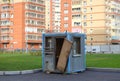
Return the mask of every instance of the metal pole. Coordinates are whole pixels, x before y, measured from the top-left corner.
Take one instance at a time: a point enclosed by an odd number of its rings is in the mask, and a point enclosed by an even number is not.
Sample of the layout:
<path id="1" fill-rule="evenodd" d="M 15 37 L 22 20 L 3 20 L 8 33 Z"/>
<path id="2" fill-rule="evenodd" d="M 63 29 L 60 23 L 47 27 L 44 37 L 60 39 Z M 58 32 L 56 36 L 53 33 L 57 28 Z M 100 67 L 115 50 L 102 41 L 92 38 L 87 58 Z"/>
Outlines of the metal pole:
<path id="1" fill-rule="evenodd" d="M 28 44 L 27 44 L 27 37 L 26 37 L 26 53 L 28 53 Z M 26 35 L 27 36 L 27 35 Z"/>
<path id="2" fill-rule="evenodd" d="M 25 27 L 25 52 L 28 53 L 28 34 L 27 31 L 28 33 L 27 25 Z M 24 16 L 26 17 L 24 18 L 28 20 L 28 17 Z M 26 1 L 26 4 L 28 4 L 28 1 Z"/>
<path id="3" fill-rule="evenodd" d="M 92 32 L 93 32 L 91 28 L 90 32 L 90 36 L 91 44 L 90 42 L 91 48 L 91 52 L 89 53 L 92 53 Z"/>

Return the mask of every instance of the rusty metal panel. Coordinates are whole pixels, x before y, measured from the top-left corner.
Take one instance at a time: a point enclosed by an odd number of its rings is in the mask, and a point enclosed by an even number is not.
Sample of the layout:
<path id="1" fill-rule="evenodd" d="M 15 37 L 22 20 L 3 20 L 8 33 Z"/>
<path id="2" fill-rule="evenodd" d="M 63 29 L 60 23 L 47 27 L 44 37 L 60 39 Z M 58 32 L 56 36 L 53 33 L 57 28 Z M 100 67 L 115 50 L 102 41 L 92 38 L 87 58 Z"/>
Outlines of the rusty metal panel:
<path id="1" fill-rule="evenodd" d="M 57 65 L 57 69 L 62 72 L 64 72 L 67 64 L 67 60 L 69 56 L 72 45 L 72 42 L 66 39 L 64 39 L 64 41 L 60 54 Z"/>

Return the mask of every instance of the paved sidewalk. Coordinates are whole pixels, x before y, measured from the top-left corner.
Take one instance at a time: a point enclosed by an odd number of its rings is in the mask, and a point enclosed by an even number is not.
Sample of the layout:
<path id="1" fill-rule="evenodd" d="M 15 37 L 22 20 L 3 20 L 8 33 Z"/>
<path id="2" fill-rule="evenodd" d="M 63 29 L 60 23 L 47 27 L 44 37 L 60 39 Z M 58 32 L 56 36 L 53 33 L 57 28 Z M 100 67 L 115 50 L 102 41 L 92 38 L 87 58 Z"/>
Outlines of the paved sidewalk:
<path id="1" fill-rule="evenodd" d="M 66 75 L 64 74 L 48 74 L 41 72 L 33 74 L 18 75 L 6 76 L 0 76 L 0 81 L 120 81 L 120 73 L 118 72 L 106 72 L 92 71 L 84 71 L 86 72 L 75 74 Z"/>

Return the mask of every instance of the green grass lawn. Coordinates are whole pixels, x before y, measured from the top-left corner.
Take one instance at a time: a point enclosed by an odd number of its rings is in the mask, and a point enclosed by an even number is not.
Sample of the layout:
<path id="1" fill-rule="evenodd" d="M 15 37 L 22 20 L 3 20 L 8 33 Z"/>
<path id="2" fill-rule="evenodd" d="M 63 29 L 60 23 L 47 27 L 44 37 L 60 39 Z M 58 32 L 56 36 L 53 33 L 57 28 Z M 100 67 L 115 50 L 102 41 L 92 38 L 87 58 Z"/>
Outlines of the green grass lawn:
<path id="1" fill-rule="evenodd" d="M 13 71 L 18 70 L 24 70 L 37 69 L 41 68 L 41 56 L 40 55 L 38 56 L 27 54 L 0 54 L 0 71 L 6 71 L 7 70 L 8 71 L 13 70 L 11 71 L 15 70 Z"/>
<path id="2" fill-rule="evenodd" d="M 87 54 L 86 59 L 87 59 L 86 63 L 87 61 L 87 67 L 94 67 L 107 68 L 120 68 L 120 54 Z"/>
<path id="3" fill-rule="evenodd" d="M 0 52 L 0 71 L 10 71 L 23 70 L 38 69 L 42 67 L 41 63 L 42 59 L 41 60 L 41 55 L 26 54 L 24 53 L 25 54 L 21 53 L 23 54 L 16 53 L 12 54 L 14 53 L 8 53 L 10 54 L 6 53 L 2 54 Z M 86 60 L 87 63 L 87 67 L 93 67 L 108 68 L 120 68 L 120 54 L 87 54 L 86 58 L 87 62 Z"/>

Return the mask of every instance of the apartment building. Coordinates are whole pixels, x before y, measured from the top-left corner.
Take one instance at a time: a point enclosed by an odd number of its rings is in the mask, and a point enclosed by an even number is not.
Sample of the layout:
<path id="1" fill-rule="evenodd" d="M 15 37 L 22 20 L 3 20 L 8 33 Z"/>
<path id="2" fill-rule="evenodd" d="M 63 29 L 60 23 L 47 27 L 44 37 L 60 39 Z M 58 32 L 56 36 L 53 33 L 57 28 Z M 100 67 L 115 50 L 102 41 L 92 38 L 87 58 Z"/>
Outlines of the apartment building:
<path id="1" fill-rule="evenodd" d="M 109 39 L 110 37 L 109 41 L 111 38 L 111 43 L 116 44 L 120 44 L 120 1 L 118 0 L 112 0 L 110 1 L 108 0 L 106 3 L 108 7 L 106 9 L 107 13 L 106 17 L 109 22 L 106 22 L 106 25 L 111 28 L 107 30 L 107 33 L 111 35 L 110 36 Z"/>
<path id="2" fill-rule="evenodd" d="M 46 10 L 45 8 L 46 14 L 45 12 L 46 16 L 46 32 L 60 32 L 60 26 L 61 16 L 61 12 L 60 14 L 61 10 L 61 6 L 60 3 L 61 5 L 61 0 L 45 0 L 45 2 Z"/>
<path id="3" fill-rule="evenodd" d="M 83 26 L 86 31 L 85 32 L 87 35 L 87 44 L 92 45 L 110 44 L 119 44 L 120 36 L 119 37 L 120 31 L 120 14 L 119 16 L 120 11 L 119 7 L 120 5 L 120 1 L 118 0 L 97 0 L 99 1 L 95 0 L 84 0 L 83 3 L 83 17 L 86 17 L 84 18 L 83 19 Z"/>
<path id="4" fill-rule="evenodd" d="M 109 22 L 107 18 L 106 17 L 107 13 L 106 8 L 108 7 L 106 3 L 106 0 L 98 0 L 100 1 L 92 0 L 84 0 L 83 3 L 83 26 L 86 31 L 85 32 L 87 35 L 87 44 L 90 45 L 108 44 L 112 41 L 108 39 L 110 39 L 110 34 L 106 32 L 108 31 L 109 33 L 110 31 L 110 27 L 106 26 L 106 22 Z"/>
<path id="5" fill-rule="evenodd" d="M 61 0 L 61 32 L 71 32 L 72 30 L 72 1 L 70 0 Z"/>
<path id="6" fill-rule="evenodd" d="M 0 48 L 9 49 L 37 49 L 41 48 L 41 44 L 42 39 L 41 38 L 43 33 L 45 29 L 45 4 L 44 0 L 0 0 L 0 42 L 1 46 Z"/>
<path id="7" fill-rule="evenodd" d="M 72 32 L 76 32 L 83 33 L 84 29 L 82 27 L 82 14 L 83 16 L 82 11 L 82 0 L 72 0 Z"/>
<path id="8" fill-rule="evenodd" d="M 120 7 L 119 9 L 120 3 L 120 1 L 118 0 L 61 0 L 61 32 L 66 32 L 64 31 L 73 32 L 85 33 L 87 37 L 86 44 L 89 45 L 98 45 L 115 44 L 119 44 L 120 40 L 120 17 L 119 12 L 120 14 Z"/>
<path id="9" fill-rule="evenodd" d="M 43 32 L 74 32 L 85 33 L 87 37 L 86 44 L 89 45 L 98 45 L 115 44 L 119 44 L 120 42 L 120 1 L 118 0 L 0 0 L 0 48 L 13 49 L 33 49 L 37 49 L 41 48 L 41 37 Z M 45 31 L 45 27 L 46 29 L 48 31 Z"/>

